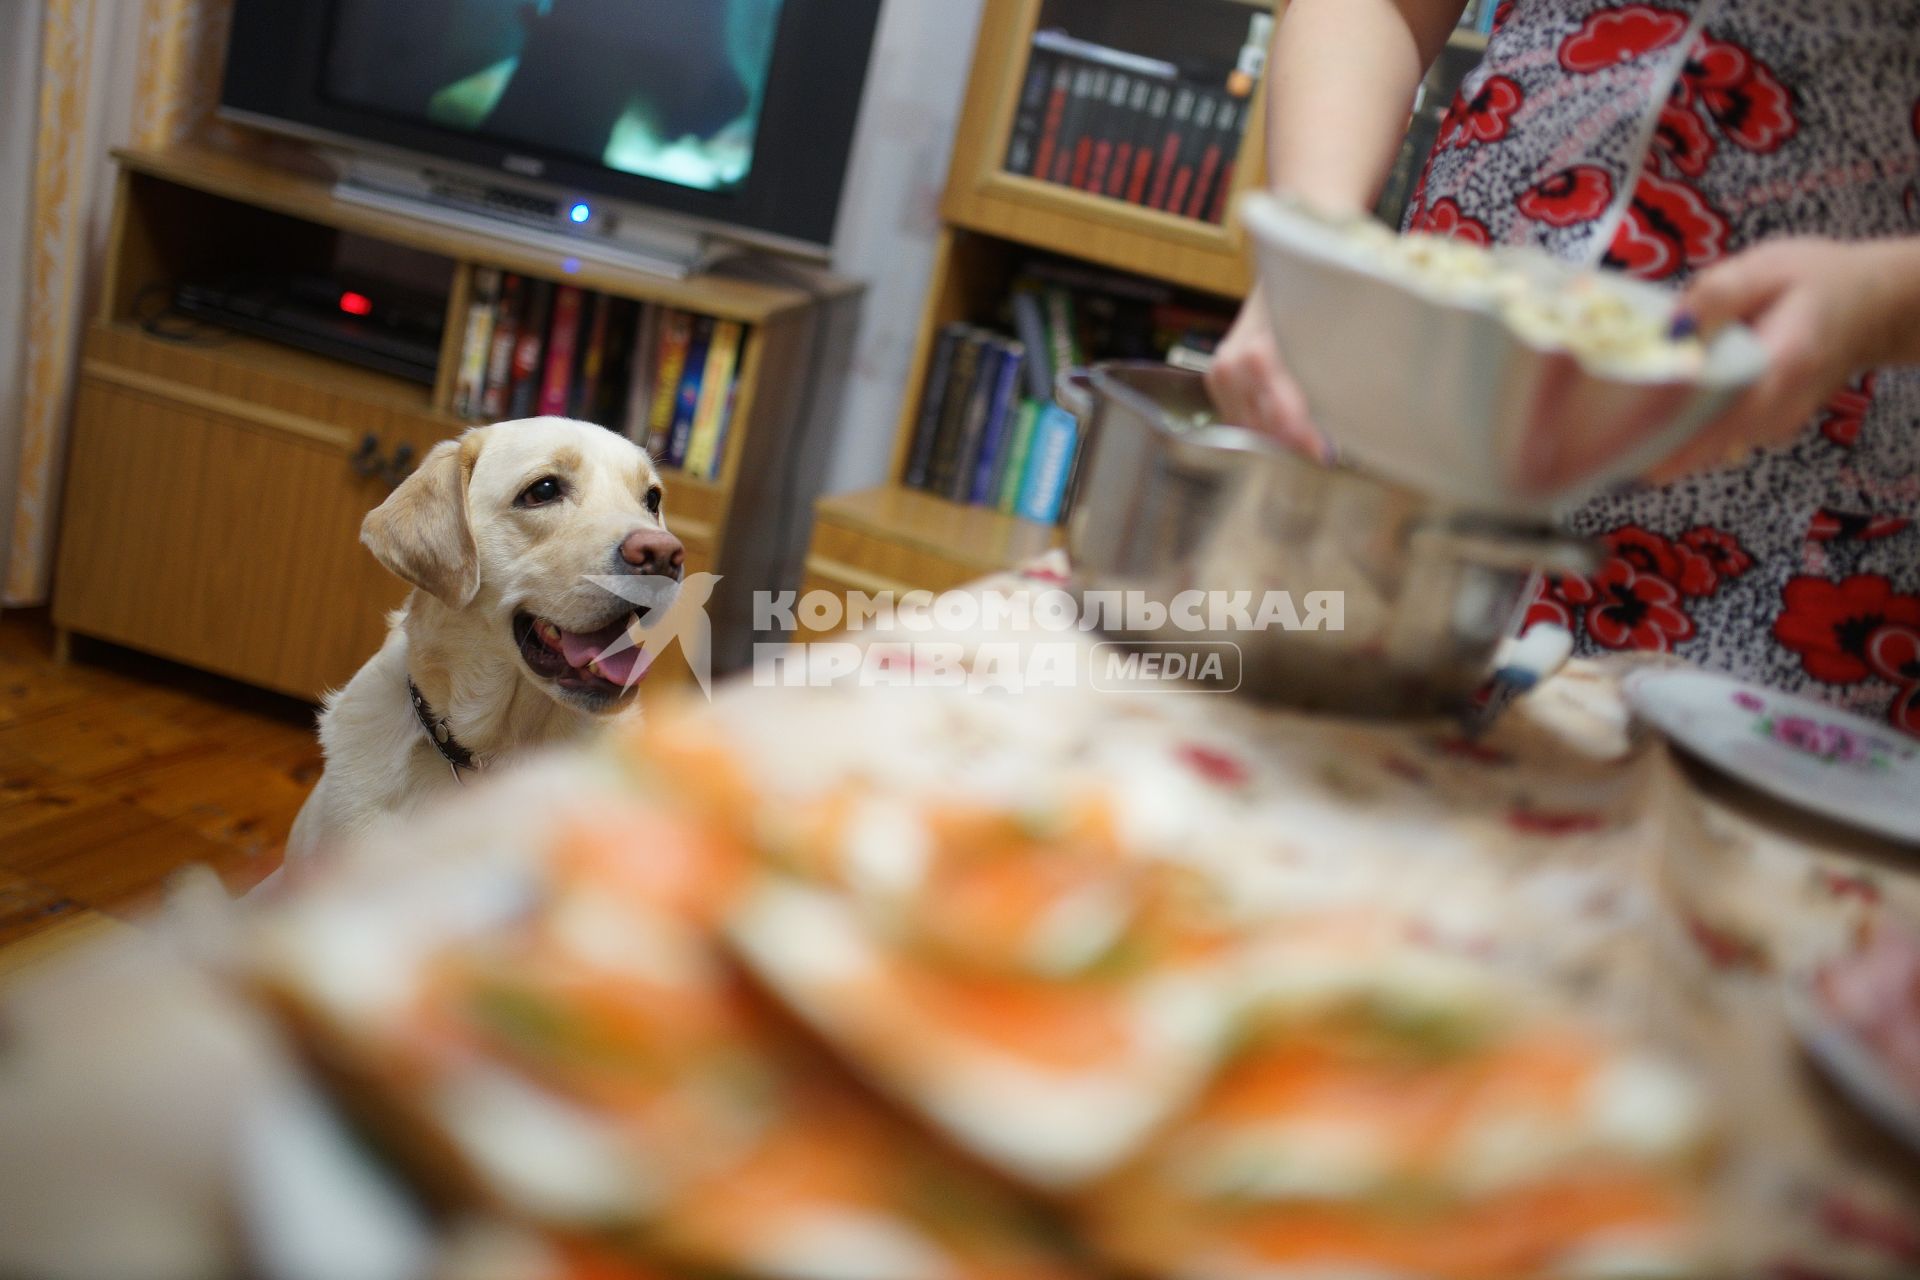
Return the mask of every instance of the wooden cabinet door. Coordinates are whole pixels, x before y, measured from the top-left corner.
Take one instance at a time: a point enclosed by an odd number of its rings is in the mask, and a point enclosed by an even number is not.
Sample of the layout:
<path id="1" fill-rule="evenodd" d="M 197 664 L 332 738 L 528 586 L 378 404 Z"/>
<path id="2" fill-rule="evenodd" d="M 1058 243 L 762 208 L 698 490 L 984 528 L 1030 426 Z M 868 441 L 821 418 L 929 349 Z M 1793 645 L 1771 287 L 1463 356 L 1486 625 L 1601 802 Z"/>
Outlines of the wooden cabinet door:
<path id="1" fill-rule="evenodd" d="M 307 699 L 345 682 L 382 641 L 385 613 L 404 599 L 405 587 L 380 567 L 357 541 L 361 519 L 390 489 L 385 477 L 359 475 L 351 464 L 355 446 L 369 433 L 380 441 L 379 457 L 391 457 L 389 414 L 304 431 L 208 406 L 207 401 L 152 392 L 112 377 L 88 374 L 79 381 L 53 614 L 59 626 L 142 649 Z"/>

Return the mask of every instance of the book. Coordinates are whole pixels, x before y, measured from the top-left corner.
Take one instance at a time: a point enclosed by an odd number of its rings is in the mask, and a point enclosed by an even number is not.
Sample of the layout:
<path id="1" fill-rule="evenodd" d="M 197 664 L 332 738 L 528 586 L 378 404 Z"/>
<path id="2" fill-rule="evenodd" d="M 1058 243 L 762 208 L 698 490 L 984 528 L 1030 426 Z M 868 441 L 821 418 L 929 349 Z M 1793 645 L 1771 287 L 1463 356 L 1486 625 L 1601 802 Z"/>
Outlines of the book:
<path id="1" fill-rule="evenodd" d="M 1078 134 L 1073 143 L 1073 163 L 1069 181 L 1076 190 L 1088 190 L 1092 188 L 1093 163 L 1111 80 L 1116 73 L 1101 67 L 1093 67 L 1087 82 L 1086 98 L 1078 125 Z"/>
<path id="2" fill-rule="evenodd" d="M 1073 186 L 1076 167 L 1081 161 L 1081 144 L 1085 139 L 1088 112 L 1093 95 L 1095 68 L 1080 62 L 1072 67 L 1072 84 L 1050 171 L 1044 176 L 1056 185 Z"/>
<path id="3" fill-rule="evenodd" d="M 1035 426 L 1046 401 L 1029 397 L 1022 399 L 1017 407 L 1012 431 L 1007 448 L 1006 466 L 1001 470 L 999 485 L 993 502 L 997 510 L 1011 515 L 1015 512 L 1029 461 Z"/>
<path id="4" fill-rule="evenodd" d="M 1165 84 L 1155 85 L 1151 95 L 1135 151 L 1133 167 L 1124 196 L 1131 204 L 1146 205 L 1149 201 L 1151 183 L 1165 143 L 1167 125 L 1175 95 L 1175 87 Z"/>
<path id="5" fill-rule="evenodd" d="M 1063 287 L 1051 286 L 1044 291 L 1045 315 L 1050 361 L 1055 370 L 1080 368 L 1083 363 L 1078 336 L 1078 322 L 1073 294 Z"/>
<path id="6" fill-rule="evenodd" d="M 1026 397 L 1043 400 L 1052 398 L 1055 378 L 1054 358 L 1041 298 L 1035 288 L 1021 287 L 1014 291 L 1011 302 L 1017 334 L 1026 351 L 1027 358 L 1024 367 L 1027 385 Z"/>
<path id="7" fill-rule="evenodd" d="M 480 268 L 474 272 L 454 395 L 453 410 L 458 416 L 470 419 L 479 417 L 482 411 L 488 363 L 491 351 L 491 339 L 498 307 L 502 272 L 492 268 Z"/>
<path id="8" fill-rule="evenodd" d="M 602 345 L 602 368 L 588 420 L 625 434 L 627 430 L 626 414 L 630 381 L 633 375 L 633 357 L 635 336 L 643 306 L 634 300 L 608 298 L 605 341 Z"/>
<path id="9" fill-rule="evenodd" d="M 1054 55 L 1036 47 L 1030 54 L 1028 73 L 1011 133 L 1004 168 L 1008 172 L 1020 175 L 1032 175 L 1037 161 L 1040 139 L 1046 120 L 1055 64 Z"/>
<path id="10" fill-rule="evenodd" d="M 551 317 L 553 286 L 545 280 L 532 280 L 526 309 L 517 337 L 512 366 L 512 379 L 507 412 L 514 420 L 532 416 L 540 392 L 541 361 Z"/>
<path id="11" fill-rule="evenodd" d="M 545 371 L 537 404 L 540 415 L 565 416 L 570 408 L 583 302 L 582 290 L 574 286 L 562 285 L 555 290 L 552 314 L 544 356 Z"/>
<path id="12" fill-rule="evenodd" d="M 1099 107 L 1095 126 L 1092 131 L 1092 156 L 1086 189 L 1096 194 L 1106 194 L 1121 135 L 1126 125 L 1127 104 L 1135 81 L 1124 72 L 1115 71 L 1110 74 L 1106 93 Z"/>
<path id="13" fill-rule="evenodd" d="M 491 421 L 504 418 L 508 409 L 513 360 L 517 345 L 517 336 L 525 305 L 525 293 L 522 278 L 509 272 L 503 279 L 491 341 L 480 416 Z"/>
<path id="14" fill-rule="evenodd" d="M 1014 514 L 1046 525 L 1058 522 L 1078 443 L 1078 424 L 1073 416 L 1057 404 L 1047 404 L 1038 414 L 1030 445 L 1030 455 Z"/>
<path id="15" fill-rule="evenodd" d="M 714 326 L 701 379 L 700 390 L 683 469 L 697 477 L 712 478 L 718 470 L 717 450 L 726 402 L 732 389 L 744 331 L 737 321 L 717 321 Z"/>
<path id="16" fill-rule="evenodd" d="M 1237 142 L 1237 123 L 1244 105 L 1227 94 L 1217 96 L 1212 129 L 1201 144 L 1201 152 L 1192 189 L 1183 211 L 1186 217 L 1205 221 L 1212 206 L 1215 186 L 1223 169 L 1226 155 Z"/>
<path id="17" fill-rule="evenodd" d="M 1073 80 L 1073 64 L 1064 58 L 1060 58 L 1054 67 L 1043 117 L 1041 132 L 1036 147 L 1031 176 L 1050 181 L 1054 158 L 1058 151 Z"/>
<path id="18" fill-rule="evenodd" d="M 1167 210 L 1184 145 L 1200 100 L 1200 94 L 1193 86 L 1183 84 L 1176 89 L 1157 157 L 1151 185 L 1146 202 L 1148 206 L 1157 210 Z"/>
<path id="19" fill-rule="evenodd" d="M 1111 198 L 1124 199 L 1133 175 L 1135 159 L 1149 126 L 1148 107 L 1156 88 L 1154 82 L 1144 77 L 1135 77 L 1132 82 L 1128 98 L 1121 118 L 1114 156 L 1108 172 L 1104 193 Z"/>
<path id="20" fill-rule="evenodd" d="M 1016 341 L 1002 343 L 990 393 L 986 417 L 967 501 L 975 505 L 991 505 L 996 501 L 999 470 L 1006 464 L 1005 448 L 1020 395 L 1026 358 L 1024 345 Z"/>
<path id="21" fill-rule="evenodd" d="M 999 382 L 1000 371 L 1008 356 L 1006 342 L 997 336 L 989 334 L 984 340 L 975 375 L 967 393 L 959 437 L 955 447 L 953 470 L 943 491 L 944 495 L 958 502 L 968 502 L 973 491 L 975 474 Z"/>
<path id="22" fill-rule="evenodd" d="M 959 467 L 958 456 L 972 390 L 990 335 L 970 329 L 957 347 L 942 398 L 941 415 L 934 442 L 931 461 L 925 487 L 931 492 L 946 493 L 952 488 Z"/>
<path id="23" fill-rule="evenodd" d="M 647 416 L 649 449 L 658 460 L 664 461 L 668 456 L 678 390 L 686 363 L 693 325 L 693 315 L 676 309 L 664 309 L 659 321 L 658 342 L 651 360 L 652 401 Z"/>
<path id="24" fill-rule="evenodd" d="M 1194 111 L 1182 138 L 1173 178 L 1164 207 L 1167 212 L 1185 216 L 1193 195 L 1204 153 L 1213 136 L 1215 119 L 1222 95 L 1196 88 Z"/>
<path id="25" fill-rule="evenodd" d="M 962 322 L 946 325 L 937 337 L 922 386 L 914 433 L 910 443 L 902 482 L 912 488 L 922 488 L 926 485 L 949 376 L 952 371 L 955 352 L 972 329 Z"/>
<path id="26" fill-rule="evenodd" d="M 632 332 L 626 344 L 628 368 L 622 391 L 624 403 L 620 418 L 622 433 L 657 456 L 654 438 L 650 433 L 649 422 L 653 401 L 654 358 L 659 344 L 659 325 L 663 308 L 654 304 L 641 304 L 632 323 Z"/>
<path id="27" fill-rule="evenodd" d="M 668 433 L 667 457 L 668 465 L 675 468 L 684 468 L 695 416 L 699 407 L 700 391 L 706 366 L 706 359 L 715 330 L 714 317 L 701 315 L 693 317 L 684 356 L 683 365 L 674 396 L 672 418 Z"/>
<path id="28" fill-rule="evenodd" d="M 602 293 L 590 293 L 584 300 L 580 329 L 583 336 L 578 346 L 573 386 L 567 413 L 575 419 L 606 422 L 595 416 L 600 402 L 601 381 L 607 367 L 607 339 L 613 300 Z"/>

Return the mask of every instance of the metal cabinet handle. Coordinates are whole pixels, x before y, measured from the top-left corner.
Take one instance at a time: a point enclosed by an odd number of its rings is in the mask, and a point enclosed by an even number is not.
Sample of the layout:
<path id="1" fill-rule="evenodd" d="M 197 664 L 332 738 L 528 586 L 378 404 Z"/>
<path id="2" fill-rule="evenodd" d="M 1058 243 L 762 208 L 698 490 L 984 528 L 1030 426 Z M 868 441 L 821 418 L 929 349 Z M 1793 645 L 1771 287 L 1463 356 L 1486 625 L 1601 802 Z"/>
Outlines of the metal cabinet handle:
<path id="1" fill-rule="evenodd" d="M 414 450 L 411 444 L 403 443 L 397 446 L 391 458 L 385 466 L 383 474 L 390 488 L 396 488 L 413 472 Z"/>
<path id="2" fill-rule="evenodd" d="M 350 466 L 357 475 L 363 478 L 369 478 L 380 472 L 381 467 L 378 436 L 368 432 L 362 439 L 357 449 L 349 458 Z"/>

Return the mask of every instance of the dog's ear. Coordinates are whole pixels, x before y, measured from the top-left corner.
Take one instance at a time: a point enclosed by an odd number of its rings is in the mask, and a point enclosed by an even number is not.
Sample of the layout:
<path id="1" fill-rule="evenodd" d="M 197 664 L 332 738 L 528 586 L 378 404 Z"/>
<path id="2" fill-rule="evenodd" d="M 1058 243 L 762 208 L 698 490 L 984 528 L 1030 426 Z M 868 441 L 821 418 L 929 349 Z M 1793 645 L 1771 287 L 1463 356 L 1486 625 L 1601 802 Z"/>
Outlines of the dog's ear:
<path id="1" fill-rule="evenodd" d="M 473 435 L 435 445 L 418 468 L 363 520 L 361 539 L 385 568 L 452 607 L 460 609 L 472 601 L 480 586 L 479 558 L 467 515 L 467 487 L 479 449 L 479 439 Z"/>

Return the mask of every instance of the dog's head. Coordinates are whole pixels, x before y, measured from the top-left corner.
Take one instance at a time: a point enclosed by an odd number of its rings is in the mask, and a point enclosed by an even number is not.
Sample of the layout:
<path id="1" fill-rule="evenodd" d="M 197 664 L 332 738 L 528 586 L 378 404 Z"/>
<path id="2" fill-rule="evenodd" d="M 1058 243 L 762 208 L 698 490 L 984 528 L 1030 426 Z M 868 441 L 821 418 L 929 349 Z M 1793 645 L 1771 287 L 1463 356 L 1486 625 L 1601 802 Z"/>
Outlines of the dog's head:
<path id="1" fill-rule="evenodd" d="M 613 710 L 635 688 L 647 665 L 631 625 L 672 604 L 683 572 L 684 550 L 662 520 L 663 485 L 646 452 L 614 432 L 587 423 L 544 417 L 475 428 L 434 448 L 415 471 L 363 523 L 361 539 L 384 566 L 462 617 L 480 622 L 485 642 L 509 646 L 538 685 L 562 703 L 594 711 Z M 589 579 L 600 575 L 630 578 L 631 588 L 617 595 Z"/>

